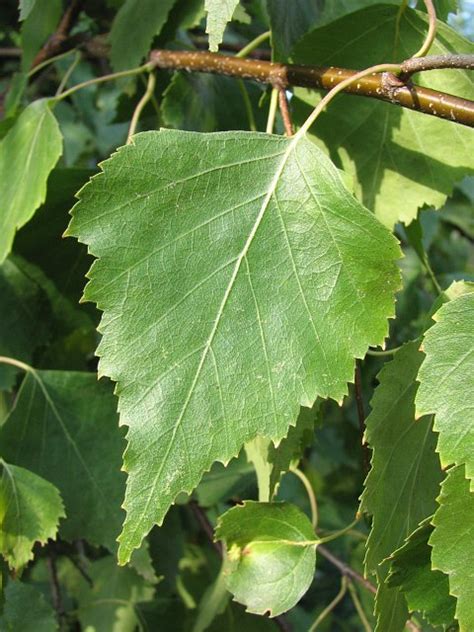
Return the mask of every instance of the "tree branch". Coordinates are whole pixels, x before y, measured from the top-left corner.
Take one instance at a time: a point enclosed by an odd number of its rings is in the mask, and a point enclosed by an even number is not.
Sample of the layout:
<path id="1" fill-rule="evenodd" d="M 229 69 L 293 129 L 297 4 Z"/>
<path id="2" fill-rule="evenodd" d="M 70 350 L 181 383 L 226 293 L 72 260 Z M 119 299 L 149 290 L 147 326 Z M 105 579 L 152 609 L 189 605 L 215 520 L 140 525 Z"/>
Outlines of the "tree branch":
<path id="1" fill-rule="evenodd" d="M 195 72 L 204 72 L 250 79 L 280 88 L 295 86 L 330 90 L 344 80 L 355 75 L 358 71 L 334 67 L 310 66 L 276 63 L 261 60 L 245 59 L 200 51 L 192 52 L 187 51 L 153 50 L 150 55 L 150 62 L 157 68 Z M 366 77 L 348 86 L 344 92 L 378 99 L 474 128 L 474 101 L 413 85 L 407 85 L 399 78 L 389 73 L 377 73 Z M 472 68 L 472 56 L 462 55 L 451 61 L 449 67 Z M 441 68 L 448 68 L 446 56 L 442 56 Z M 424 63 L 434 70 L 434 64 L 429 62 L 424 58 Z M 415 60 L 409 60 L 404 64 L 420 62 L 422 58 Z"/>
<path id="2" fill-rule="evenodd" d="M 61 19 L 55 32 L 42 47 L 35 57 L 32 63 L 32 69 L 46 60 L 60 52 L 68 36 L 78 17 L 83 5 L 83 0 L 72 0 Z"/>

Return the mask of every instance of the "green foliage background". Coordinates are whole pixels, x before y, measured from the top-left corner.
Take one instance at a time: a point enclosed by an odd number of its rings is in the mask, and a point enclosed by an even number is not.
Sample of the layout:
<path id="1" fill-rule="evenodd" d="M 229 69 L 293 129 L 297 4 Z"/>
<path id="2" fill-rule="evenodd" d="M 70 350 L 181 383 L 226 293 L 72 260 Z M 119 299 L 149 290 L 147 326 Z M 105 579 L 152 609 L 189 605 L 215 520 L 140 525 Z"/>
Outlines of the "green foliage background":
<path id="1" fill-rule="evenodd" d="M 285 138 L 284 120 L 277 111 L 270 136 L 265 130 L 273 96 L 270 86 L 212 74 L 158 71 L 130 143 L 126 141 L 134 115 L 147 90 L 146 72 L 134 72 L 153 48 L 234 53 L 268 30 L 256 52 L 276 61 L 362 69 L 378 62 L 403 61 L 419 49 L 429 22 L 423 2 L 318 0 L 84 0 L 58 57 L 34 68 L 36 54 L 51 42 L 69 3 L 58 0 L 6 0 L 0 6 L 0 500 L 0 632 L 265 631 L 473 631 L 474 567 L 474 194 L 473 129 L 369 98 L 337 96 L 308 132 Z M 437 0 L 438 30 L 431 54 L 472 53 L 472 3 Z M 460 69 L 417 74 L 414 83 L 474 100 L 472 72 Z M 297 87 L 288 91 L 290 113 L 297 131 L 324 93 Z M 131 73 L 103 83 L 95 80 L 117 70 Z"/>

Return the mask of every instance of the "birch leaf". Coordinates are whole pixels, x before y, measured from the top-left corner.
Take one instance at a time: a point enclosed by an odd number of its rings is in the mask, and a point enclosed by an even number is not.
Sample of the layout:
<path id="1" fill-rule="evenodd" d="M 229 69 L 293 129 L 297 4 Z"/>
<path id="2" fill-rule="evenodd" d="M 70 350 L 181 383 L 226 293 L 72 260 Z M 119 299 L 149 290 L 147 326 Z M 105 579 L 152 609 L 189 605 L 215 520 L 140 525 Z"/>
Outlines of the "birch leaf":
<path id="1" fill-rule="evenodd" d="M 125 505 L 127 517 L 121 537 L 120 559 L 123 564 L 155 522 L 159 523 L 180 491 L 190 492 L 215 460 L 226 463 L 257 434 L 279 442 L 296 421 L 300 405 L 311 407 L 318 395 L 341 400 L 354 373 L 354 357 L 363 357 L 368 346 L 380 344 L 387 332 L 387 317 L 393 314 L 393 295 L 400 281 L 394 260 L 400 256 L 395 239 L 345 188 L 337 169 L 311 141 L 300 135 L 291 139 L 263 134 L 240 132 L 205 134 L 166 130 L 142 133 L 102 165 L 104 171 L 82 190 L 68 231 L 80 239 L 98 259 L 92 266 L 84 298 L 95 301 L 102 312 L 99 372 L 115 380 L 122 423 L 130 427 L 124 465 L 129 475 Z"/>

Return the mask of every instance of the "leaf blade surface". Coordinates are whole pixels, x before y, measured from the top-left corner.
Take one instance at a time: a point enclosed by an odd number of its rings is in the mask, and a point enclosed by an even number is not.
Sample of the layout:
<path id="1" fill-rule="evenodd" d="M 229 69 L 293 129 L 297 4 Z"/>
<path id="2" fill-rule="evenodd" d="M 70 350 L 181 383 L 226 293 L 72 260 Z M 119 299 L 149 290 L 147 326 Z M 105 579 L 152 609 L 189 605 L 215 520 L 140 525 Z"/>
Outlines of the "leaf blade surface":
<path id="1" fill-rule="evenodd" d="M 0 198 L 2 202 L 2 210 L 0 216 L 0 264 L 4 261 L 11 249 L 15 232 L 29 220 L 37 209 L 45 200 L 47 179 L 62 152 L 62 138 L 58 125 L 47 100 L 39 100 L 30 104 L 23 112 L 0 144 Z"/>
<path id="2" fill-rule="evenodd" d="M 418 378 L 420 385 L 416 400 L 417 414 L 435 413 L 434 429 L 439 433 L 437 448 L 443 468 L 453 464 L 465 464 L 467 477 L 471 480 L 471 490 L 474 489 L 474 401 L 473 379 L 474 371 L 474 292 L 469 292 L 444 304 L 434 315 L 435 325 L 429 329 L 424 338 L 423 347 L 426 357 L 419 371 Z"/>

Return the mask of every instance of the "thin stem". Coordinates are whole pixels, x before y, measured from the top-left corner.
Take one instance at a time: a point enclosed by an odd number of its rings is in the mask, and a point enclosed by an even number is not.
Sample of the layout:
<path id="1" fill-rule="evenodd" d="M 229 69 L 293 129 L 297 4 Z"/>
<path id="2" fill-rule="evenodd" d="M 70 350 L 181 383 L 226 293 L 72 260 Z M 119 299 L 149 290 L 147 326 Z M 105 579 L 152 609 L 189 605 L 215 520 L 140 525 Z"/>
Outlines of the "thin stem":
<path id="1" fill-rule="evenodd" d="M 29 365 L 21 361 L 17 360 L 16 359 L 4 356 L 0 356 L 0 363 L 2 363 L 10 365 L 20 369 L 26 372 L 30 372 L 34 374 L 35 373 L 35 369 Z"/>
<path id="2" fill-rule="evenodd" d="M 93 85 L 126 77 L 137 75 L 141 73 L 152 71 L 153 66 L 148 63 L 132 69 L 109 74 L 85 81 L 74 86 L 53 99 L 58 102 L 68 97 L 77 91 L 86 87 Z"/>
<path id="3" fill-rule="evenodd" d="M 344 528 L 333 533 L 327 536 L 323 537 L 319 539 L 319 543 L 324 544 L 340 537 L 353 529 L 354 526 L 359 522 L 359 518 L 357 518 Z"/>
<path id="4" fill-rule="evenodd" d="M 444 293 L 440 285 L 430 264 L 427 255 L 424 262 L 424 264 L 425 268 L 429 276 L 436 291 L 440 297 Z"/>
<path id="5" fill-rule="evenodd" d="M 418 72 L 424 72 L 433 70 L 448 69 L 457 69 L 461 68 L 467 70 L 474 70 L 474 54 L 448 54 L 446 55 L 432 55 L 405 60 L 401 65 L 403 79 L 404 81 L 412 75 Z"/>
<path id="6" fill-rule="evenodd" d="M 75 49 L 71 49 L 63 53 L 50 57 L 30 70 L 27 75 L 29 79 L 30 78 L 47 66 L 55 62 L 65 58 L 69 56 L 77 50 Z"/>
<path id="7" fill-rule="evenodd" d="M 366 632 L 373 632 L 372 628 L 369 623 L 364 611 L 355 587 L 353 583 L 349 579 L 347 587 L 353 603 L 361 622 Z"/>
<path id="8" fill-rule="evenodd" d="M 299 130 L 297 135 L 302 135 L 306 133 L 320 114 L 332 100 L 335 96 L 347 88 L 348 86 L 369 75 L 388 72 L 392 73 L 396 73 L 400 72 L 401 68 L 400 64 L 379 64 L 368 68 L 344 80 L 328 92 L 325 96 L 319 103 Z"/>
<path id="9" fill-rule="evenodd" d="M 296 476 L 297 476 L 304 486 L 310 503 L 311 511 L 311 518 L 312 526 L 316 529 L 318 522 L 318 514 L 317 499 L 311 484 L 309 480 L 303 472 L 298 468 L 291 468 L 290 471 Z"/>
<path id="10" fill-rule="evenodd" d="M 278 87 L 279 101 L 279 105 L 280 111 L 285 128 L 285 132 L 288 137 L 291 137 L 294 133 L 288 101 L 285 88 L 281 87 Z"/>
<path id="11" fill-rule="evenodd" d="M 65 73 L 61 81 L 55 94 L 55 96 L 59 96 L 62 92 L 68 81 L 71 75 L 78 64 L 81 58 L 81 54 L 76 50 L 76 55 L 73 61 Z"/>
<path id="12" fill-rule="evenodd" d="M 332 601 L 328 605 L 318 616 L 314 622 L 309 629 L 308 632 L 315 632 L 319 624 L 331 613 L 344 597 L 347 591 L 348 585 L 348 580 L 346 576 L 342 575 L 341 579 L 341 583 L 339 591 Z"/>
<path id="13" fill-rule="evenodd" d="M 424 0 L 425 5 L 428 13 L 429 19 L 429 26 L 428 33 L 422 46 L 412 57 L 416 58 L 425 56 L 429 51 L 433 43 L 436 36 L 437 22 L 436 11 L 434 5 L 433 0 Z"/>
<path id="14" fill-rule="evenodd" d="M 378 351 L 379 350 L 373 350 L 369 348 L 366 353 L 366 355 L 377 357 L 383 357 L 390 356 L 396 353 L 401 347 L 402 346 L 400 346 L 391 349 Z"/>
<path id="15" fill-rule="evenodd" d="M 133 113 L 126 142 L 126 144 L 130 144 L 132 137 L 135 133 L 138 122 L 141 114 L 145 106 L 151 98 L 154 92 L 156 80 L 154 72 L 150 72 L 148 78 L 147 87 L 144 93 L 138 103 Z"/>
<path id="16" fill-rule="evenodd" d="M 252 106 L 248 92 L 246 88 L 243 80 L 239 78 L 238 81 L 238 85 L 243 99 L 246 112 L 249 124 L 249 129 L 252 131 L 257 131 L 257 127 L 255 118 Z"/>
<path id="17" fill-rule="evenodd" d="M 236 53 L 235 57 L 243 58 L 250 54 L 254 50 L 263 42 L 270 38 L 271 32 L 267 31 L 258 36 L 238 52 Z"/>
<path id="18" fill-rule="evenodd" d="M 266 129 L 266 133 L 271 134 L 273 133 L 273 131 L 277 109 L 278 101 L 278 95 L 279 91 L 278 88 L 273 88 L 271 93 L 270 104 L 267 122 Z"/>

